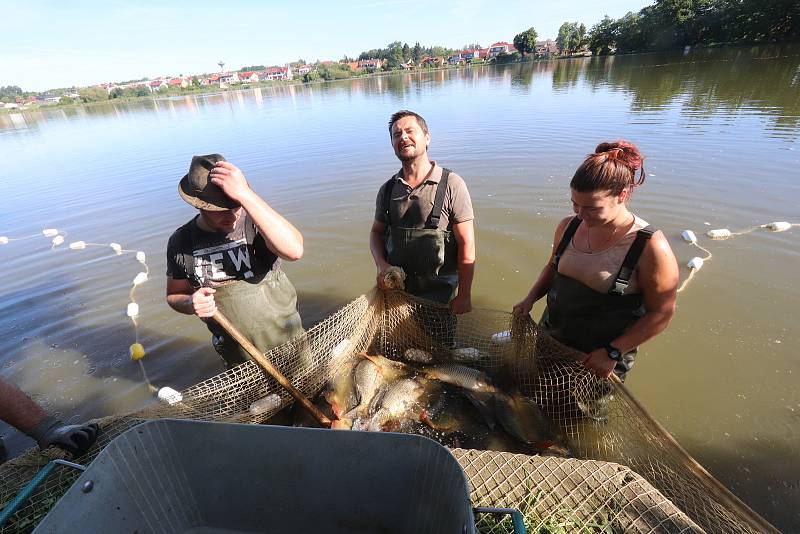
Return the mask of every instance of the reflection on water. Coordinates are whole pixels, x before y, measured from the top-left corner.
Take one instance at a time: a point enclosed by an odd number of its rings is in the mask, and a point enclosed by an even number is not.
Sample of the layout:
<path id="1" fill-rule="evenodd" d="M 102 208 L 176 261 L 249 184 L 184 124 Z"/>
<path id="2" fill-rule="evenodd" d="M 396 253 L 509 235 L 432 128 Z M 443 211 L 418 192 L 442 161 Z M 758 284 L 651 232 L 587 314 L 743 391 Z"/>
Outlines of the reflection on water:
<path id="1" fill-rule="evenodd" d="M 66 418 L 77 419 L 133 409 L 151 398 L 136 366 L 126 355 L 134 333 L 125 314 L 130 283 L 139 265 L 108 250 L 53 250 L 40 233 L 46 226 L 66 230 L 69 241 L 112 242 L 147 253 L 151 279 L 137 288 L 141 341 L 148 351 L 144 361 L 153 384 L 180 389 L 223 370 L 200 321 L 171 311 L 164 302 L 165 246 L 170 233 L 194 214 L 175 192 L 193 154 L 220 152 L 243 169 L 256 191 L 303 230 L 307 256 L 285 267 L 297 287 L 303 320 L 308 327 L 372 286 L 375 270 L 366 244 L 377 188 L 399 167 L 388 143 L 387 119 L 399 107 L 422 112 L 432 129 L 431 157 L 466 177 L 475 206 L 478 257 L 473 306 L 507 309 L 523 297 L 550 252 L 554 225 L 570 211 L 567 180 L 583 157 L 602 139 L 626 138 L 638 143 L 646 156 L 647 182 L 634 196 L 631 208 L 667 234 L 682 265 L 698 252 L 680 241 L 680 231 L 692 228 L 714 255 L 679 299 L 679 310 L 669 330 L 645 346 L 628 383 L 636 395 L 691 453 L 741 497 L 785 531 L 800 528 L 800 464 L 784 460 L 799 456 L 800 394 L 795 384 L 800 365 L 795 353 L 800 337 L 793 316 L 800 294 L 800 232 L 756 232 L 727 241 L 710 242 L 702 237 L 708 228 L 740 229 L 773 221 L 799 222 L 800 44 L 515 64 L 369 77 L 324 84 L 281 86 L 20 113 L 0 114 L 0 151 L 5 156 L 0 191 L 0 236 L 35 236 L 0 246 L 6 284 L 0 285 L 0 372 Z M 10 442 L 16 451 L 30 444 L 14 433 Z"/>
<path id="2" fill-rule="evenodd" d="M 632 94 L 631 110 L 641 112 L 678 106 L 682 115 L 689 117 L 706 118 L 712 115 L 756 114 L 769 117 L 767 130 L 776 136 L 795 138 L 800 114 L 800 82 L 797 77 L 798 59 L 795 46 L 762 47 L 728 50 L 707 50 L 696 52 L 679 60 L 668 55 L 648 55 L 637 57 L 638 61 L 614 62 L 615 57 L 593 58 L 584 63 L 584 81 L 592 88 L 607 87 Z M 659 74 L 652 75 L 656 68 Z"/>

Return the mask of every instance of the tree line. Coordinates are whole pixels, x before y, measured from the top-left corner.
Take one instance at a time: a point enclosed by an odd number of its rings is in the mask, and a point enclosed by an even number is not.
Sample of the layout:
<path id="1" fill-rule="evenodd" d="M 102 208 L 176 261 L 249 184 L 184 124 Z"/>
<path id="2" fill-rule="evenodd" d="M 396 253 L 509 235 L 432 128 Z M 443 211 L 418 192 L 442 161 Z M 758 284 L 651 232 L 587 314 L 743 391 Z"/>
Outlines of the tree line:
<path id="1" fill-rule="evenodd" d="M 387 69 L 397 69 L 401 64 L 412 61 L 417 65 L 425 56 L 440 57 L 446 57 L 454 53 L 454 49 L 441 46 L 432 46 L 426 47 L 417 42 L 413 46 L 397 41 L 388 44 L 386 48 L 371 49 L 363 52 L 358 56 L 358 60 L 375 59 L 385 60 Z"/>
<path id="2" fill-rule="evenodd" d="M 20 87 L 16 86 L 10 86 L 6 86 L 0 87 L 0 102 L 14 102 L 18 99 L 24 98 L 28 96 L 35 95 L 35 93 L 31 93 L 23 91 Z"/>
<path id="3" fill-rule="evenodd" d="M 754 43 L 786 41 L 800 39 L 800 3 L 796 0 L 656 0 L 653 4 L 645 7 L 636 13 L 630 12 L 618 20 L 607 16 L 592 27 L 588 34 L 588 47 L 594 54 L 625 53 L 681 48 L 690 45 L 707 45 L 725 43 Z"/>
<path id="4" fill-rule="evenodd" d="M 796 0 L 655 0 L 653 4 L 617 19 L 606 16 L 588 31 L 583 23 L 573 22 L 564 22 L 559 29 L 556 45 L 563 55 L 581 51 L 589 51 L 597 55 L 665 50 L 694 45 L 777 42 L 800 39 L 800 2 Z M 537 34 L 533 27 L 514 37 L 514 45 L 523 56 L 533 53 Z"/>

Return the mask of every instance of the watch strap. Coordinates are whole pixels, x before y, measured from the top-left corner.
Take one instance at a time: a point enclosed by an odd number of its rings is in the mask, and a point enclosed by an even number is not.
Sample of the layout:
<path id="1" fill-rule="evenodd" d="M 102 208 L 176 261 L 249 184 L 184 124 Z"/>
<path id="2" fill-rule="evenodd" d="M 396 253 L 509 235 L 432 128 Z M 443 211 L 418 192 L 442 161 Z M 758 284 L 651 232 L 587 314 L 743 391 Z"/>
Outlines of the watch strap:
<path id="1" fill-rule="evenodd" d="M 610 359 L 618 362 L 622 361 L 622 353 L 620 350 L 609 343 L 605 345 L 605 349 Z"/>

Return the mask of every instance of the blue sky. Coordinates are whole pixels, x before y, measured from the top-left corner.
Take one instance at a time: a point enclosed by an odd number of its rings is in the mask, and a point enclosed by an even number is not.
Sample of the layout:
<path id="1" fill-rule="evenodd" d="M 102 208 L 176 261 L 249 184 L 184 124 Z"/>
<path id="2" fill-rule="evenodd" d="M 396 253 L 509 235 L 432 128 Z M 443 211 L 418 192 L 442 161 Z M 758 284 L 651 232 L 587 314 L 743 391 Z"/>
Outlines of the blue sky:
<path id="1" fill-rule="evenodd" d="M 580 21 L 590 27 L 606 14 L 616 18 L 652 3 L 646 0 L 621 0 L 602 4 L 591 0 L 554 1 L 512 0 L 501 2 L 486 0 L 379 0 L 279 2 L 265 1 L 117 1 L 52 1 L 32 0 L 28 2 L 0 3 L 4 22 L 0 38 L 0 85 L 17 85 L 27 91 L 158 76 L 213 72 L 221 58 L 231 70 L 254 64 L 282 64 L 302 58 L 309 61 L 355 56 L 365 50 L 382 47 L 392 41 L 456 47 L 475 42 L 485 46 L 499 40 L 511 41 L 514 35 L 533 25 L 541 38 L 555 38 L 562 21 Z"/>

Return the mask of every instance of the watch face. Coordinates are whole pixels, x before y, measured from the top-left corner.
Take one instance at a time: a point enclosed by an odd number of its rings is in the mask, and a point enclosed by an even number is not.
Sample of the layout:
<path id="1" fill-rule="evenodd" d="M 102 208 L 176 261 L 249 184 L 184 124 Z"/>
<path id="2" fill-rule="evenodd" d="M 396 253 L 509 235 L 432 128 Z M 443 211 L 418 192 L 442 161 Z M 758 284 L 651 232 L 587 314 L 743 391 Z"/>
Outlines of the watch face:
<path id="1" fill-rule="evenodd" d="M 614 348 L 609 346 L 606 350 L 607 350 L 609 358 L 616 361 L 621 361 L 622 359 L 622 355 L 619 349 Z"/>

